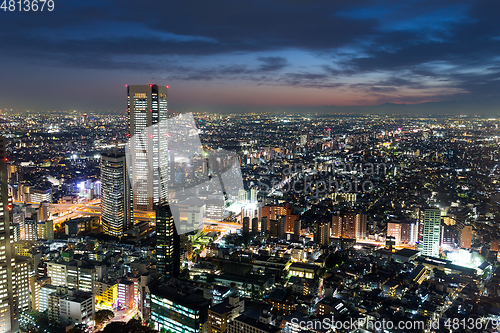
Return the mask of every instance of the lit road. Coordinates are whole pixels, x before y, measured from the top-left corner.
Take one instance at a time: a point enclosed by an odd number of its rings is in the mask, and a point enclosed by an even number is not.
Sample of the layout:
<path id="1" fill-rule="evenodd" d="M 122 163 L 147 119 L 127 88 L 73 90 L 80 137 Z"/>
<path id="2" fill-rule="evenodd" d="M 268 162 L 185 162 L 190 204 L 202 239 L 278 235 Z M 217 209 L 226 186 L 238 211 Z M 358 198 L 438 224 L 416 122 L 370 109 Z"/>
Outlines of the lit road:
<path id="1" fill-rule="evenodd" d="M 68 203 L 53 204 L 49 204 L 48 209 L 49 219 L 53 220 L 54 226 L 56 226 L 67 220 L 73 219 L 82 216 L 101 216 L 100 199 L 96 199 L 86 203 L 66 204 Z M 27 204 L 38 205 L 41 203 L 35 202 L 26 202 L 14 201 L 14 203 L 19 204 Z"/>

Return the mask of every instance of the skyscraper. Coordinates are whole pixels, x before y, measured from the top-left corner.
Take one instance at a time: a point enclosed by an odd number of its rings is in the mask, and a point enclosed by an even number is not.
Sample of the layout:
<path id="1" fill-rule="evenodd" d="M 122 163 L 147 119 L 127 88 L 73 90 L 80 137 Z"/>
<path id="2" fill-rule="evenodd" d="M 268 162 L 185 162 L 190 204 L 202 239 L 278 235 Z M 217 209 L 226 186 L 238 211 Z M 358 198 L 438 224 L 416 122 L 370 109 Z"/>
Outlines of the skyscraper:
<path id="1" fill-rule="evenodd" d="M 153 211 L 155 204 L 166 202 L 168 198 L 168 171 L 169 167 L 167 137 L 167 120 L 168 116 L 167 103 L 168 87 L 162 87 L 155 85 L 133 85 L 127 87 L 127 107 L 129 118 L 130 149 L 134 163 L 128 167 L 134 180 L 132 192 L 133 212 Z"/>
<path id="2" fill-rule="evenodd" d="M 158 272 L 164 276 L 164 278 L 177 277 L 180 272 L 180 238 L 175 228 L 174 221 L 170 206 L 167 204 L 160 204 L 156 210 L 156 254 L 157 268 Z"/>
<path id="3" fill-rule="evenodd" d="M 128 186 L 129 182 L 127 172 L 125 154 L 116 151 L 110 154 L 103 154 L 101 157 L 101 181 L 102 185 L 101 194 L 101 201 L 102 223 L 104 233 L 114 236 L 122 236 L 125 231 L 130 227 L 131 221 L 130 197 L 129 196 L 130 191 Z"/>
<path id="4" fill-rule="evenodd" d="M 439 209 L 426 209 L 424 215 L 424 224 L 423 241 L 422 254 L 433 257 L 439 257 L 440 234 L 441 230 L 441 213 Z"/>
<path id="5" fill-rule="evenodd" d="M 314 240 L 317 244 L 324 245 L 329 245 L 330 231 L 329 223 L 327 222 L 319 222 L 315 224 L 314 236 Z"/>
<path id="6" fill-rule="evenodd" d="M 0 332 L 15 332 L 19 331 L 18 322 L 18 312 L 15 308 L 15 301 L 13 293 L 13 275 L 15 267 L 15 259 L 12 253 L 11 242 L 13 238 L 11 226 L 12 203 L 8 196 L 8 184 L 7 163 L 8 159 L 6 155 L 6 145 L 5 138 L 0 137 L 0 259 Z"/>

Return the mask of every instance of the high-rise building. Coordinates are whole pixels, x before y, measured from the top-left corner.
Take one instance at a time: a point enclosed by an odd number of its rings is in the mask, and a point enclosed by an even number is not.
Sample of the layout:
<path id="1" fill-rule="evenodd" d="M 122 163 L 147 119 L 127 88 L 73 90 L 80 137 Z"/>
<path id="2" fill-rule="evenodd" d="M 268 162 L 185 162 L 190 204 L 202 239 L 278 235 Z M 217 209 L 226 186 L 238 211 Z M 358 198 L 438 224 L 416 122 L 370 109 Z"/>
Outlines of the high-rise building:
<path id="1" fill-rule="evenodd" d="M 269 231 L 269 221 L 267 217 L 262 217 L 261 220 L 261 233 L 264 234 L 268 233 Z"/>
<path id="2" fill-rule="evenodd" d="M 8 178 L 7 165 L 8 159 L 6 155 L 6 145 L 5 138 L 0 137 L 0 259 L 0 332 L 19 332 L 18 319 L 18 309 L 15 309 L 13 289 L 13 275 L 15 267 L 15 259 L 12 254 L 11 241 L 13 238 L 11 226 L 12 210 L 12 202 L 8 195 Z"/>
<path id="3" fill-rule="evenodd" d="M 248 235 L 250 232 L 250 219 L 247 215 L 246 217 L 243 217 L 243 229 L 242 231 L 244 235 Z"/>
<path id="4" fill-rule="evenodd" d="M 285 239 L 286 233 L 286 215 L 281 215 L 283 216 L 279 216 L 276 220 L 271 220 L 270 223 L 270 236 L 274 238 L 283 239 Z"/>
<path id="5" fill-rule="evenodd" d="M 298 242 L 300 240 L 301 230 L 301 221 L 300 219 L 296 219 L 294 222 L 294 241 Z"/>
<path id="6" fill-rule="evenodd" d="M 160 205 L 156 210 L 156 252 L 157 270 L 164 278 L 177 277 L 180 272 L 180 238 L 175 228 L 174 219 L 169 205 L 165 203 Z"/>
<path id="7" fill-rule="evenodd" d="M 130 193 L 125 154 L 116 151 L 110 154 L 101 154 L 101 202 L 102 224 L 104 233 L 114 236 L 121 236 L 128 230 L 131 225 Z"/>
<path id="8" fill-rule="evenodd" d="M 464 248 L 471 249 L 472 241 L 472 226 L 468 225 L 463 227 L 461 233 L 461 246 L 459 247 Z"/>
<path id="9" fill-rule="evenodd" d="M 332 222 L 331 226 L 332 230 L 332 237 L 335 238 L 341 238 L 342 236 L 342 217 L 339 215 L 333 215 L 332 218 Z"/>
<path id="10" fill-rule="evenodd" d="M 346 213 L 342 218 L 342 237 L 348 238 L 351 239 L 355 239 L 355 234 L 356 236 L 355 229 L 356 223 L 355 219 L 355 215 L 352 213 Z"/>
<path id="11" fill-rule="evenodd" d="M 325 222 L 315 223 L 314 241 L 318 244 L 323 245 L 327 245 L 329 244 L 330 232 L 329 223 Z"/>
<path id="12" fill-rule="evenodd" d="M 286 220 L 285 224 L 286 232 L 289 233 L 294 233 L 295 221 L 300 218 L 299 217 L 298 215 L 286 215 Z"/>
<path id="13" fill-rule="evenodd" d="M 335 238 L 363 239 L 366 237 L 366 215 L 362 214 L 355 214 L 351 212 L 341 213 L 340 212 L 332 216 L 331 228 L 332 230 L 332 237 Z"/>
<path id="14" fill-rule="evenodd" d="M 366 236 L 366 215 L 362 214 L 356 214 L 355 221 L 355 238 L 359 240 L 365 238 Z"/>
<path id="15" fill-rule="evenodd" d="M 168 173 L 169 165 L 167 139 L 167 121 L 168 117 L 167 102 L 168 87 L 162 87 L 150 84 L 151 85 L 133 85 L 127 86 L 127 107 L 129 119 L 130 150 L 133 162 L 129 167 L 134 182 L 132 191 L 133 195 L 132 201 L 134 214 L 141 211 L 154 211 L 154 205 L 166 202 L 168 198 Z"/>
<path id="16" fill-rule="evenodd" d="M 422 254 L 428 256 L 435 257 L 439 257 L 440 234 L 441 230 L 441 211 L 438 209 L 426 209 L 424 215 L 424 224 L 423 239 Z"/>
<path id="17" fill-rule="evenodd" d="M 259 219 L 256 217 L 252 219 L 252 234 L 258 234 L 259 230 Z"/>
<path id="18" fill-rule="evenodd" d="M 24 258 L 19 257 L 15 259 L 15 266 L 13 270 L 13 275 L 14 303 L 13 305 L 16 310 L 17 308 L 17 313 L 24 312 L 28 312 L 30 309 L 30 302 L 29 279 L 29 261 Z"/>

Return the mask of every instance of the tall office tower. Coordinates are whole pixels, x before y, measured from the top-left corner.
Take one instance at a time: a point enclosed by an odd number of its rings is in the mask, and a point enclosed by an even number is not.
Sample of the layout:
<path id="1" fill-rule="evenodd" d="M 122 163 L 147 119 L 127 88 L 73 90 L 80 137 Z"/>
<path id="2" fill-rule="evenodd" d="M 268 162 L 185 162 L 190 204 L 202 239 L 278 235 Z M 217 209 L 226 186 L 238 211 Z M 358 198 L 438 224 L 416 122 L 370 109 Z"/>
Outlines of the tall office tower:
<path id="1" fill-rule="evenodd" d="M 130 149 L 134 163 L 128 167 L 134 180 L 132 192 L 133 212 L 154 211 L 154 204 L 162 204 L 168 200 L 168 173 L 169 165 L 167 139 L 167 121 L 168 117 L 167 102 L 168 87 L 162 87 L 155 85 L 132 85 L 127 87 L 127 108 L 129 119 L 129 134 L 131 138 Z"/>
<path id="2" fill-rule="evenodd" d="M 359 240 L 364 239 L 366 236 L 366 215 L 364 214 L 357 214 L 355 220 L 355 238 Z"/>
<path id="3" fill-rule="evenodd" d="M 6 155 L 6 145 L 5 138 L 0 137 L 0 259 L 0 332 L 15 332 L 19 331 L 17 316 L 18 312 L 14 305 L 13 284 L 13 276 L 15 265 L 15 259 L 12 252 L 11 241 L 13 238 L 11 226 L 12 204 L 8 195 L 8 182 L 7 165 L 8 159 Z"/>
<path id="4" fill-rule="evenodd" d="M 160 204 L 156 210 L 156 252 L 157 270 L 165 279 L 178 276 L 180 272 L 180 238 L 175 228 L 173 216 L 169 204 Z"/>
<path id="5" fill-rule="evenodd" d="M 435 257 L 439 257 L 440 234 L 441 230 L 441 213 L 439 209 L 426 209 L 424 215 L 424 224 L 423 241 L 422 254 L 428 256 Z"/>
<path id="6" fill-rule="evenodd" d="M 121 236 L 128 230 L 131 225 L 130 193 L 128 176 L 126 166 L 126 161 L 125 154 L 116 152 L 108 154 L 102 154 L 101 159 L 101 201 L 102 223 L 104 233 L 113 236 Z"/>
<path id="7" fill-rule="evenodd" d="M 461 248 L 471 249 L 472 239 L 472 226 L 468 225 L 469 226 L 464 226 L 461 231 Z"/>

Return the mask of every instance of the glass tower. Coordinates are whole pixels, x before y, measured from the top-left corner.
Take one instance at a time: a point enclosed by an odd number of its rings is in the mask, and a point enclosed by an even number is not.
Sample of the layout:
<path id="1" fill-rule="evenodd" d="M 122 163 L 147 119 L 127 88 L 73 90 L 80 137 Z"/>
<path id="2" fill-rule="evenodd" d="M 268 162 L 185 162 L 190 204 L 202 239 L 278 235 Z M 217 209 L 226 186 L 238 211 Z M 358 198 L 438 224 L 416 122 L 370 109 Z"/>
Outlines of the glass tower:
<path id="1" fill-rule="evenodd" d="M 104 233 L 114 236 L 121 236 L 127 231 L 131 224 L 129 190 L 128 185 L 129 183 L 127 174 L 125 154 L 116 151 L 110 154 L 103 154 L 101 157 L 101 201 L 102 223 Z"/>
<path id="2" fill-rule="evenodd" d="M 134 184 L 132 191 L 132 211 L 137 212 L 152 212 L 156 204 L 166 202 L 168 198 L 168 170 L 167 121 L 168 117 L 167 100 L 168 88 L 156 85 L 129 85 L 127 89 L 127 108 L 129 119 L 130 150 L 132 154 L 133 163 L 129 167 Z"/>

